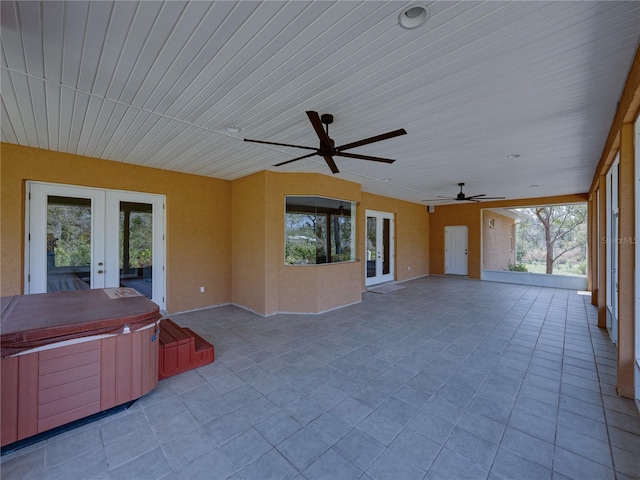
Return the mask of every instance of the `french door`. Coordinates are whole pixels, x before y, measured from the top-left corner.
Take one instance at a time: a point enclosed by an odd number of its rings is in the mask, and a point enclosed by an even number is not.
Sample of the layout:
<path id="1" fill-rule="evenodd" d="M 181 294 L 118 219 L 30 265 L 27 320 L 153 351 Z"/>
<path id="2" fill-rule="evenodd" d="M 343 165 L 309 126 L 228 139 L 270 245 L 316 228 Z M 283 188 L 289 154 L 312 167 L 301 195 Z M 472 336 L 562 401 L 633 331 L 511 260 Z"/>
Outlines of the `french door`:
<path id="1" fill-rule="evenodd" d="M 366 210 L 366 226 L 365 230 L 366 234 L 366 272 L 365 285 L 370 286 L 394 280 L 394 217 L 393 213 L 382 212 L 370 210 Z"/>
<path id="2" fill-rule="evenodd" d="M 27 186 L 27 209 L 25 259 L 25 294 L 108 287 L 130 287 L 151 299 L 164 310 L 165 304 L 164 196 L 121 191 L 98 189 L 34 182 L 29 182 Z"/>

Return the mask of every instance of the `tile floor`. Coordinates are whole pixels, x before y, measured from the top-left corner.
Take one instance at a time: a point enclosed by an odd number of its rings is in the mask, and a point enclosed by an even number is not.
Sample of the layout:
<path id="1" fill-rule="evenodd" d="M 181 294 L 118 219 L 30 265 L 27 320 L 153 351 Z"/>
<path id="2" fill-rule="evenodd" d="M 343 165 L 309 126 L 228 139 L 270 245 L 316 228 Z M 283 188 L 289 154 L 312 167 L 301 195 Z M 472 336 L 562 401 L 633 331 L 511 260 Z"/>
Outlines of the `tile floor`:
<path id="1" fill-rule="evenodd" d="M 263 318 L 231 305 L 171 316 L 178 323 L 193 328 L 216 345 L 215 363 L 166 380 L 126 411 L 2 456 L 1 479 L 307 479 L 409 480 L 414 479 L 640 479 L 640 416 L 634 402 L 615 395 L 616 353 L 605 332 L 596 328 L 596 311 L 589 298 L 572 291 L 439 277 L 427 277 L 402 284 L 405 288 L 385 295 L 364 293 L 362 303 L 321 315 L 279 315 Z"/>

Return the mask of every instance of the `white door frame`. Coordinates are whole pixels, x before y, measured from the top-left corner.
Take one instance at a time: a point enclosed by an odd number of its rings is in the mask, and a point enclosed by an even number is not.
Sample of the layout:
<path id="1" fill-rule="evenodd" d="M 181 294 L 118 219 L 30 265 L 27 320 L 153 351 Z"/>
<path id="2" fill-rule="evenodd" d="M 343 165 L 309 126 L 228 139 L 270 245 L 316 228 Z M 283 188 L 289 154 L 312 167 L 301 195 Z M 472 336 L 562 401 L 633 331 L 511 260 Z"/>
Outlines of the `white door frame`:
<path id="1" fill-rule="evenodd" d="M 455 225 L 453 226 L 445 226 L 445 274 L 468 275 L 468 225 Z"/>
<path id="2" fill-rule="evenodd" d="M 376 269 L 377 275 L 370 277 L 367 276 L 367 263 L 369 260 L 367 253 L 365 263 L 365 286 L 369 286 L 376 285 L 381 283 L 394 281 L 395 277 L 395 249 L 394 242 L 395 238 L 394 213 L 371 210 L 365 210 L 365 224 L 364 228 L 365 236 L 365 248 L 366 250 L 367 232 L 367 219 L 374 216 L 377 220 L 376 225 L 376 252 L 372 252 L 376 263 Z M 389 255 L 389 273 L 383 274 L 384 250 L 383 220 L 389 220 L 389 243 L 388 247 Z"/>
<path id="3" fill-rule="evenodd" d="M 165 230 L 166 220 L 165 195 L 152 194 L 28 181 L 26 190 L 25 229 L 25 271 L 24 290 L 25 294 L 47 292 L 46 264 L 47 199 L 48 195 L 88 198 L 92 200 L 91 279 L 91 288 L 115 287 L 119 286 L 119 218 L 121 201 L 153 204 L 153 264 L 152 299 L 164 311 L 166 307 L 166 266 Z"/>

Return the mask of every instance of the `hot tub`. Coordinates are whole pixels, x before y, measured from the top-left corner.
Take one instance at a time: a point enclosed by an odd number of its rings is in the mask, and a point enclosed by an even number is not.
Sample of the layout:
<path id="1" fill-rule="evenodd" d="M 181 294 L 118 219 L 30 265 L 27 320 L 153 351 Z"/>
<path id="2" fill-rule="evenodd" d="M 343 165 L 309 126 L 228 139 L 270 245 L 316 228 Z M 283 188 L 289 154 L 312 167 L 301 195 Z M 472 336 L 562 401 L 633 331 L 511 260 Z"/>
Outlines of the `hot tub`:
<path id="1" fill-rule="evenodd" d="M 132 289 L 112 288 L 5 297 L 1 299 L 0 362 L 1 372 L 1 447 L 6 445 L 136 399 L 152 390 L 158 382 L 158 326 L 160 315 L 158 306 Z"/>

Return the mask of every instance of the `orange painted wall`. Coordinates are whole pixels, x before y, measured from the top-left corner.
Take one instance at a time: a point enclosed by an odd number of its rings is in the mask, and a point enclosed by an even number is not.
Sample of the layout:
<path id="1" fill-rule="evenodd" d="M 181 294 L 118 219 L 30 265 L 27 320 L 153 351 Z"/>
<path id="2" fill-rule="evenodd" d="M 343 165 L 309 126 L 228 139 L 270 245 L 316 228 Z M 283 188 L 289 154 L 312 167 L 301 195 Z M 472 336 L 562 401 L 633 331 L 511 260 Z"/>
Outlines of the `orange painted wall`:
<path id="1" fill-rule="evenodd" d="M 365 209 L 371 209 L 392 212 L 396 214 L 396 264 L 397 280 L 404 280 L 428 274 L 429 267 L 428 252 L 429 231 L 427 210 L 424 206 L 361 192 L 358 184 L 327 175 L 315 174 L 277 173 L 265 171 L 233 182 L 233 256 L 233 302 L 265 315 L 281 312 L 318 313 L 361 301 L 361 296 L 364 289 L 364 238 Z M 317 195 L 358 203 L 356 225 L 357 261 L 337 264 L 297 266 L 284 265 L 284 221 L 285 199 L 287 195 Z"/>
<path id="2" fill-rule="evenodd" d="M 587 201 L 587 194 L 577 194 L 564 196 L 534 198 L 518 200 L 509 200 L 490 202 L 470 203 L 436 206 L 434 213 L 430 214 L 429 232 L 430 230 L 429 252 L 430 274 L 444 275 L 445 256 L 444 251 L 444 238 L 445 226 L 468 225 L 468 267 L 469 277 L 479 279 L 481 275 L 481 208 L 512 208 L 554 204 L 562 204 Z"/>
<path id="3" fill-rule="evenodd" d="M 512 228 L 515 223 L 514 219 L 491 211 L 483 210 L 483 216 L 482 233 L 483 237 L 482 246 L 482 259 L 483 269 L 498 270 L 508 270 L 509 264 L 515 264 L 515 252 L 512 248 L 512 236 L 513 232 Z M 494 219 L 494 228 L 489 228 L 489 219 Z"/>
<path id="4" fill-rule="evenodd" d="M 1 202 L 0 209 L 2 222 L 0 255 L 2 271 L 0 287 L 0 295 L 13 295 L 23 293 L 24 252 L 25 181 L 29 180 L 151 193 L 166 195 L 167 242 L 166 246 L 167 294 L 167 311 L 174 312 L 230 302 L 231 296 L 231 183 L 227 181 L 126 164 L 2 143 L 0 147 L 1 160 L 0 171 Z M 200 286 L 205 286 L 205 293 L 200 293 Z"/>
<path id="5" fill-rule="evenodd" d="M 311 266 L 288 266 L 284 264 L 284 221 L 285 199 L 286 195 L 317 195 L 359 203 L 361 196 L 360 185 L 331 176 L 320 174 L 304 174 L 264 172 L 266 181 L 268 202 L 266 206 L 267 229 L 266 233 L 267 245 L 265 277 L 270 288 L 266 309 L 268 314 L 276 312 L 299 312 L 318 313 L 361 301 L 361 265 L 359 261 L 339 264 Z"/>
<path id="6" fill-rule="evenodd" d="M 231 230 L 232 246 L 232 302 L 256 312 L 263 314 L 266 297 L 266 289 L 264 273 L 265 265 L 266 240 L 264 235 L 266 222 L 263 208 L 266 200 L 265 192 L 264 171 L 232 182 L 232 226 Z"/>

